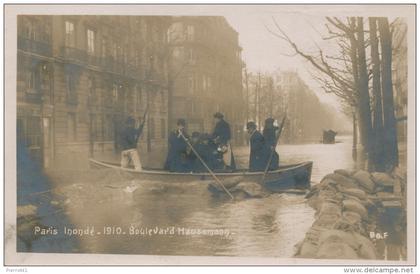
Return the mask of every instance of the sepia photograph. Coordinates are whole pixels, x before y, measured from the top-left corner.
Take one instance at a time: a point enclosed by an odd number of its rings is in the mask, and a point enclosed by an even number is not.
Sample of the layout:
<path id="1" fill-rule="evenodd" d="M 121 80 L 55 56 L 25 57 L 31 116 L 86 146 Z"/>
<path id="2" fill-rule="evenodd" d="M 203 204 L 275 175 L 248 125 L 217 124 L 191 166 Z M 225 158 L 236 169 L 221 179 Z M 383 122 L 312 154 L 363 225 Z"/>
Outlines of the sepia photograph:
<path id="1" fill-rule="evenodd" d="M 5 149 L 5 209 L 4 240 L 6 265 L 156 265 L 160 264 L 243 265 L 277 264 L 296 265 L 414 265 L 416 256 L 415 103 L 415 4 L 339 5 L 222 5 L 75 5 L 6 5 L 4 9 Z"/>

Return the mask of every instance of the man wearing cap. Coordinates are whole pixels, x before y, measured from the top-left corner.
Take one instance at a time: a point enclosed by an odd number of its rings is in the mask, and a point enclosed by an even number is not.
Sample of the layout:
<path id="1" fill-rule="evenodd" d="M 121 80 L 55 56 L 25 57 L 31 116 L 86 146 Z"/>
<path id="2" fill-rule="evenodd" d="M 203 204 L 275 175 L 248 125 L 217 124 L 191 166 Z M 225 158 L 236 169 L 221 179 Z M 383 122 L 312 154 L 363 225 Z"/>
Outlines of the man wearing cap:
<path id="1" fill-rule="evenodd" d="M 248 134 L 250 135 L 250 147 L 249 170 L 251 171 L 264 171 L 265 169 L 269 153 L 268 147 L 265 143 L 263 135 L 256 129 L 256 123 L 252 122 L 248 122 L 246 126 Z"/>
<path id="2" fill-rule="evenodd" d="M 218 146 L 218 150 L 220 154 L 222 154 L 224 164 L 225 168 L 234 169 L 236 168 L 230 142 L 231 136 L 231 131 L 230 126 L 224 119 L 224 115 L 217 111 L 214 115 L 215 123 L 215 127 L 211 136 L 213 140 Z"/>
<path id="3" fill-rule="evenodd" d="M 128 168 L 131 162 L 134 166 L 135 170 L 142 170 L 140 158 L 137 149 L 137 145 L 138 139 L 141 135 L 143 130 L 144 124 L 144 120 L 139 121 L 139 126 L 137 129 L 135 126 L 136 122 L 134 118 L 130 116 L 126 119 L 125 128 L 121 131 L 120 136 L 120 146 L 122 147 L 121 158 L 121 167 Z"/>
<path id="4" fill-rule="evenodd" d="M 185 138 L 189 139 L 185 129 L 186 125 L 186 121 L 183 119 L 178 119 L 177 124 L 177 129 L 172 132 L 169 136 L 169 147 L 167 157 L 165 164 L 164 169 L 168 170 L 172 172 L 185 172 L 189 171 L 187 155 L 187 148 L 188 146 L 184 139 Z"/>

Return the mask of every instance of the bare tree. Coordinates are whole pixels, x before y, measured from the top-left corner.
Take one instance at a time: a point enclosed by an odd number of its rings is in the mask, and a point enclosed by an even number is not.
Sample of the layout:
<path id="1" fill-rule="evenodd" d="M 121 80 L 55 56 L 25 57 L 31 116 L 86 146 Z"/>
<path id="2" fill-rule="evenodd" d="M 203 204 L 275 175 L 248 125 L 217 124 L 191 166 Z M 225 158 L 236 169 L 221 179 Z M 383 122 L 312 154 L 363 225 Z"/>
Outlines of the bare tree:
<path id="1" fill-rule="evenodd" d="M 359 130 L 361 143 L 368 156 L 369 169 L 385 170 L 383 159 L 387 159 L 386 167 L 390 169 L 398 165 L 398 154 L 396 128 L 396 121 L 394 111 L 392 84 L 392 48 L 390 27 L 387 18 L 369 18 L 369 39 L 365 39 L 364 17 L 349 17 L 342 19 L 335 17 L 326 17 L 327 23 L 328 36 L 322 39 L 335 41 L 339 49 L 337 56 L 326 56 L 318 46 L 318 55 L 305 53 L 281 28 L 273 17 L 274 30 L 266 27 L 269 32 L 289 44 L 295 55 L 299 55 L 308 61 L 315 69 L 314 78 L 320 82 L 325 92 L 335 94 L 343 101 L 344 105 L 355 111 L 351 111 L 354 120 L 352 125 L 356 126 L 356 116 Z M 377 21 L 379 27 L 381 51 L 379 55 Z M 366 55 L 366 50 L 370 46 L 370 61 Z M 372 84 L 372 97 L 369 85 L 370 80 Z M 367 69 L 372 66 L 371 72 Z M 357 138 L 356 133 L 353 138 Z"/>
<path id="2" fill-rule="evenodd" d="M 381 63 L 382 79 L 383 107 L 386 111 L 384 111 L 384 128 L 386 129 L 384 146 L 386 150 L 386 168 L 391 169 L 398 165 L 398 145 L 396 123 L 393 94 L 392 73 L 392 40 L 389 23 L 387 17 L 382 17 L 378 19 L 378 26 L 379 28 L 382 57 Z"/>
<path id="3" fill-rule="evenodd" d="M 372 64 L 372 72 L 373 76 L 372 81 L 372 93 L 374 97 L 373 129 L 374 135 L 375 169 L 378 171 L 385 171 L 384 162 L 385 157 L 383 144 L 384 140 L 383 115 L 382 99 L 380 61 L 379 51 L 378 47 L 377 26 L 377 18 L 373 17 L 369 17 L 369 30 L 370 44 Z"/>

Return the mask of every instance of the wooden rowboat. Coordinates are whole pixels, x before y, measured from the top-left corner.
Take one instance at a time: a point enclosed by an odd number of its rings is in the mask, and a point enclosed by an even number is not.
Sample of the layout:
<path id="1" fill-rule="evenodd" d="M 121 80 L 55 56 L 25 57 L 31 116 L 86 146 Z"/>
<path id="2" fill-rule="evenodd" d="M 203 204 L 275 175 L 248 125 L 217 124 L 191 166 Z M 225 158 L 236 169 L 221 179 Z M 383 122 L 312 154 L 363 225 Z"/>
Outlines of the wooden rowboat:
<path id="1" fill-rule="evenodd" d="M 300 163 L 280 166 L 277 170 L 270 171 L 266 174 L 264 187 L 272 191 L 278 191 L 295 188 L 298 189 L 305 189 L 310 187 L 310 182 L 313 162 L 304 162 Z M 179 182 L 208 181 L 212 181 L 214 180 L 210 173 L 188 173 L 170 172 L 165 170 L 159 169 L 144 168 L 143 170 L 139 171 L 129 168 L 123 168 L 118 165 L 119 164 L 100 161 L 93 159 L 89 159 L 90 163 L 93 168 L 102 168 L 113 169 L 119 172 L 126 173 L 138 179 L 147 180 L 152 180 L 170 182 Z M 222 181 L 243 176 L 243 181 L 260 183 L 264 172 L 250 172 L 245 169 L 239 169 L 232 172 L 213 172 Z"/>

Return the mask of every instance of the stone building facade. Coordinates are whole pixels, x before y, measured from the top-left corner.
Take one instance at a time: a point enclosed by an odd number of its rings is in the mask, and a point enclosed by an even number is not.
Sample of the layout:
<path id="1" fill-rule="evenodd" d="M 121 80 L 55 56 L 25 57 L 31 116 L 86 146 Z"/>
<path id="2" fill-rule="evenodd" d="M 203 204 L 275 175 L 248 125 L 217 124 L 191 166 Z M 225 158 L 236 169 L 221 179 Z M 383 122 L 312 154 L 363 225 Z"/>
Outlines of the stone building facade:
<path id="1" fill-rule="evenodd" d="M 170 128 L 174 128 L 177 119 L 182 118 L 187 120 L 189 132 L 197 131 L 202 132 L 211 132 L 213 125 L 213 115 L 217 110 L 225 114 L 225 119 L 231 124 L 233 139 L 237 143 L 242 143 L 244 136 L 244 125 L 246 121 L 244 103 L 244 98 L 242 92 L 242 76 L 243 62 L 241 56 L 241 48 L 238 41 L 238 34 L 229 24 L 224 17 L 216 16 L 203 16 L 197 17 L 174 17 L 171 26 L 168 31 L 168 40 L 170 45 L 169 56 L 169 93 L 170 103 L 169 108 Z"/>
<path id="2" fill-rule="evenodd" d="M 128 116 L 140 117 L 148 108 L 148 113 L 144 131 L 139 144 L 141 156 L 162 155 L 167 146 L 168 94 L 167 82 L 168 68 L 164 52 L 167 48 L 167 31 L 171 17 L 136 16 L 18 16 L 17 94 L 17 121 L 18 145 L 26 146 L 34 157 L 46 168 L 65 168 L 86 167 L 90 157 L 100 158 L 109 155 L 119 155 L 118 132 Z"/>

